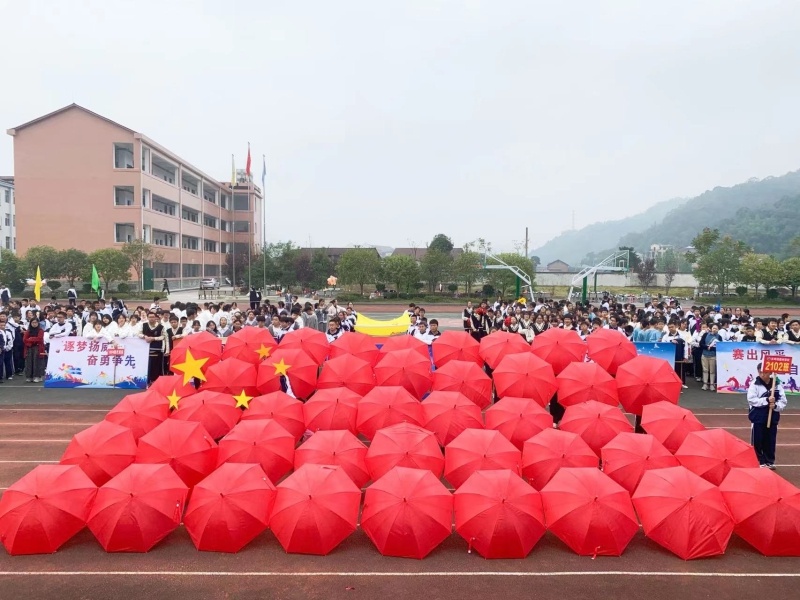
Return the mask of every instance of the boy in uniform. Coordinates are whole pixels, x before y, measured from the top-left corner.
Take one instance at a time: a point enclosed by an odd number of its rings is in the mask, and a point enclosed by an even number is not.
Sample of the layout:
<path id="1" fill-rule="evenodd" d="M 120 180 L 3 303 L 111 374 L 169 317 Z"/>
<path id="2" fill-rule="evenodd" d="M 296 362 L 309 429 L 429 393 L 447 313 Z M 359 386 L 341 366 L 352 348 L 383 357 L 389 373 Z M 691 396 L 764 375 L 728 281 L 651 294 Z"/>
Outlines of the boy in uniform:
<path id="1" fill-rule="evenodd" d="M 751 442 L 755 451 L 761 467 L 775 470 L 775 455 L 777 435 L 777 428 L 781 412 L 786 406 L 787 400 L 781 385 L 776 383 L 773 394 L 773 374 L 762 371 L 762 362 L 757 365 L 758 375 L 750 385 L 747 394 L 749 409 L 748 417 L 751 423 Z M 772 414 L 770 426 L 766 427 L 771 408 Z"/>

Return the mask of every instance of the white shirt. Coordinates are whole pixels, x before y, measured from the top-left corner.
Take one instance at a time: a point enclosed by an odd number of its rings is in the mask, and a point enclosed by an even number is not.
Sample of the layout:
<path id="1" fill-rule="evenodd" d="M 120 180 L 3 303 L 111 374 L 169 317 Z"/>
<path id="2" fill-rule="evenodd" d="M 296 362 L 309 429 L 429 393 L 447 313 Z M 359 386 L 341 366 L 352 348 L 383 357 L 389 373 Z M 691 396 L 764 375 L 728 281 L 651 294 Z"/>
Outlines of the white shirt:
<path id="1" fill-rule="evenodd" d="M 48 329 L 49 338 L 52 339 L 67 337 L 71 333 L 72 329 L 72 324 L 66 321 L 63 324 L 55 323 Z"/>

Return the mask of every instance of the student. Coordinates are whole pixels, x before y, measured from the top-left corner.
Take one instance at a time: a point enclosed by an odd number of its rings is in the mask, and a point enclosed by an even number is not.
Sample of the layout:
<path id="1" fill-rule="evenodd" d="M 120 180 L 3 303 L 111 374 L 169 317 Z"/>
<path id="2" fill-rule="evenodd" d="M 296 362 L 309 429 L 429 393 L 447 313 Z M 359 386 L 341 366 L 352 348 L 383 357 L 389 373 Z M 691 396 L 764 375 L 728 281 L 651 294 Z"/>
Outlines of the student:
<path id="1" fill-rule="evenodd" d="M 29 322 L 28 329 L 24 332 L 23 343 L 25 350 L 25 372 L 26 382 L 40 383 L 46 361 L 46 354 L 44 342 L 44 332 L 37 317 L 32 317 Z"/>
<path id="2" fill-rule="evenodd" d="M 315 330 L 318 330 L 318 325 L 319 325 L 317 317 L 314 311 L 313 307 L 310 303 L 306 303 L 303 312 L 302 316 L 304 327 L 308 327 Z"/>
<path id="3" fill-rule="evenodd" d="M 168 280 L 164 277 L 162 284 L 162 288 L 161 292 L 167 295 L 167 297 L 170 293 L 169 285 Z"/>
<path id="4" fill-rule="evenodd" d="M 163 359 L 165 352 L 169 349 L 165 347 L 167 338 L 164 326 L 158 322 L 158 315 L 152 311 L 148 313 L 147 322 L 143 324 L 142 329 L 143 338 L 149 345 L 148 382 L 151 385 L 157 378 L 163 374 Z"/>
<path id="5" fill-rule="evenodd" d="M 712 323 L 709 330 L 703 336 L 700 342 L 700 347 L 702 351 L 701 360 L 703 375 L 703 383 L 702 390 L 707 390 L 716 392 L 717 388 L 716 381 L 716 364 L 717 344 L 722 341 L 721 337 L 718 332 L 718 327 L 716 323 Z"/>
<path id="6" fill-rule="evenodd" d="M 70 287 L 67 291 L 67 296 L 69 305 L 73 307 L 77 305 L 77 298 L 78 298 L 76 289 L 74 287 Z"/>
<path id="7" fill-rule="evenodd" d="M 13 380 L 14 369 L 13 352 L 14 347 L 15 331 L 13 327 L 8 324 L 8 318 L 6 314 L 0 312 L 0 384 L 6 379 Z"/>
<path id="8" fill-rule="evenodd" d="M 794 319 L 789 322 L 787 328 L 786 337 L 785 335 L 784 343 L 792 345 L 800 344 L 800 321 Z"/>
<path id="9" fill-rule="evenodd" d="M 780 384 L 776 382 L 773 395 L 772 390 L 773 381 L 771 373 L 762 371 L 762 362 L 757 365 L 758 375 L 750 385 L 747 394 L 749 408 L 748 417 L 751 423 L 751 442 L 755 451 L 761 467 L 775 470 L 775 455 L 778 425 L 781 411 L 786 407 L 787 399 Z M 770 427 L 767 427 L 770 406 L 773 410 Z"/>
<path id="10" fill-rule="evenodd" d="M 335 316 L 328 320 L 328 329 L 326 333 L 328 341 L 331 343 L 343 335 L 343 330 L 341 329 L 341 325 L 339 317 Z"/>
<path id="11" fill-rule="evenodd" d="M 433 338 L 432 342 L 441 335 L 441 331 L 439 329 L 439 323 L 437 319 L 431 319 L 428 324 L 429 326 L 428 331 L 428 335 Z"/>

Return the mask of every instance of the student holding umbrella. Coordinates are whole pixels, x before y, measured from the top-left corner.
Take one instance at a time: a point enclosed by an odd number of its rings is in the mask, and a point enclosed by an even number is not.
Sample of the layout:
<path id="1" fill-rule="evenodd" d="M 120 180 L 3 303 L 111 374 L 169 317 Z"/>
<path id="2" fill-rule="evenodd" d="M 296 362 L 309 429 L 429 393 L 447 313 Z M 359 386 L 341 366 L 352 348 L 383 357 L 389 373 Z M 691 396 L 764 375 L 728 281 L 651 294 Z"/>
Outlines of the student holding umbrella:
<path id="1" fill-rule="evenodd" d="M 751 422 L 751 442 L 755 451 L 761 467 L 775 470 L 775 455 L 777 435 L 777 426 L 780 419 L 780 413 L 786 407 L 787 399 L 781 386 L 776 385 L 777 381 L 774 375 L 762 370 L 762 363 L 758 363 L 757 367 L 758 375 L 750 385 L 747 395 L 749 410 L 748 417 Z"/>

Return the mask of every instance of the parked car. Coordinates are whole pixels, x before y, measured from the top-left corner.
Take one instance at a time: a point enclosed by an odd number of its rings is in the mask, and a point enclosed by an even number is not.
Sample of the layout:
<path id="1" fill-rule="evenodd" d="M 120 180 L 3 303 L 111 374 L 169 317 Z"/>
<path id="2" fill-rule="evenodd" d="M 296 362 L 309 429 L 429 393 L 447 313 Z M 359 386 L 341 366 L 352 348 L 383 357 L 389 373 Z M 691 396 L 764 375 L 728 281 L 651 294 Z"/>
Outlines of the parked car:
<path id="1" fill-rule="evenodd" d="M 201 280 L 200 289 L 207 290 L 219 289 L 219 281 L 215 278 L 205 278 Z"/>

